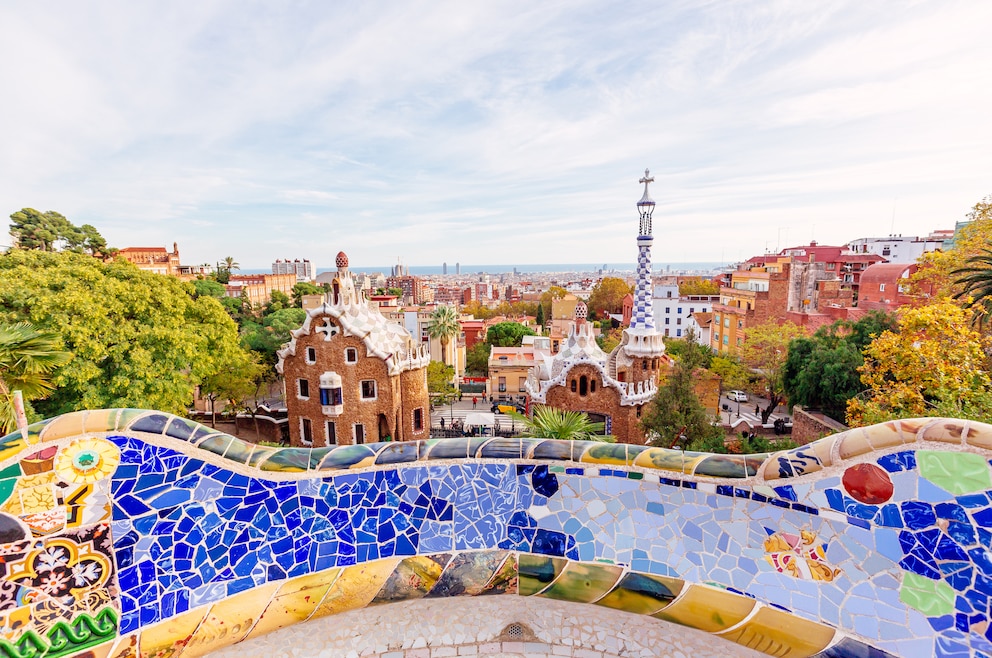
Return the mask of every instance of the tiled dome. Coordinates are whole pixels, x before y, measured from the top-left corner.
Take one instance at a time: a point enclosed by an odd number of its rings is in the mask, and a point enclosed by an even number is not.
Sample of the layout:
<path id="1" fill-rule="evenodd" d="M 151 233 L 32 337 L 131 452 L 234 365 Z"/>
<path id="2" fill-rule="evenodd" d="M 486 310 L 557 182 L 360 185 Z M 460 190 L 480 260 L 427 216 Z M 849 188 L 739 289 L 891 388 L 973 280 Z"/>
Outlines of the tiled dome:
<path id="1" fill-rule="evenodd" d="M 335 262 L 337 268 L 347 268 L 349 264 L 348 256 L 342 251 L 337 254 Z"/>
<path id="2" fill-rule="evenodd" d="M 588 309 L 585 303 L 580 301 L 576 306 L 574 318 L 577 320 L 583 320 L 587 319 L 588 315 Z"/>

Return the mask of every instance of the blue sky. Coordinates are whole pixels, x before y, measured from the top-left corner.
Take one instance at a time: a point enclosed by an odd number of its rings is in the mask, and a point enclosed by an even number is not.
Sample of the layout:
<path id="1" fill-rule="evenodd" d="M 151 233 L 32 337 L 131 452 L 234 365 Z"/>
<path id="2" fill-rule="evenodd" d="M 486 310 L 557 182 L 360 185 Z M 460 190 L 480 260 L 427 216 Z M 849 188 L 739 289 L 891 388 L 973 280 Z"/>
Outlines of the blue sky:
<path id="1" fill-rule="evenodd" d="M 26 206 L 60 211 L 76 224 L 93 223 L 114 246 L 168 246 L 177 241 L 185 263 L 214 262 L 230 254 L 245 267 L 265 267 L 276 258 L 309 258 L 323 268 L 343 249 L 355 265 L 463 263 L 629 262 L 635 259 L 637 180 L 648 166 L 655 177 L 655 262 L 731 261 L 816 238 L 822 245 L 889 233 L 918 234 L 949 227 L 992 189 L 991 2 L 927 2 L 581 2 L 564 2 L 233 2 L 3 3 L 0 8 L 0 208 L 6 215 Z"/>

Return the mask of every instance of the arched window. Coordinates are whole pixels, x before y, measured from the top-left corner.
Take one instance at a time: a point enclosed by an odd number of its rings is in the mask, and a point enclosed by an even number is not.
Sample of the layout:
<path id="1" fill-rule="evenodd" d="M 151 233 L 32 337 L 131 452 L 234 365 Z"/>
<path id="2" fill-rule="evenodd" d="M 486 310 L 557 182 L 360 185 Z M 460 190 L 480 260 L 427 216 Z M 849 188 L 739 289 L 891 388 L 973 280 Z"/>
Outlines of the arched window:
<path id="1" fill-rule="evenodd" d="M 591 378 L 590 381 L 590 392 L 595 392 L 597 383 L 595 378 Z"/>
<path id="2" fill-rule="evenodd" d="M 577 388 L 577 383 L 575 379 L 571 379 L 570 384 L 570 389 L 572 393 L 576 392 Z"/>
<path id="3" fill-rule="evenodd" d="M 647 370 L 648 368 L 648 358 L 647 360 L 646 358 L 642 360 L 642 370 Z"/>
<path id="4" fill-rule="evenodd" d="M 581 375 L 579 382 L 579 395 L 584 396 L 588 394 L 588 379 L 586 375 Z"/>

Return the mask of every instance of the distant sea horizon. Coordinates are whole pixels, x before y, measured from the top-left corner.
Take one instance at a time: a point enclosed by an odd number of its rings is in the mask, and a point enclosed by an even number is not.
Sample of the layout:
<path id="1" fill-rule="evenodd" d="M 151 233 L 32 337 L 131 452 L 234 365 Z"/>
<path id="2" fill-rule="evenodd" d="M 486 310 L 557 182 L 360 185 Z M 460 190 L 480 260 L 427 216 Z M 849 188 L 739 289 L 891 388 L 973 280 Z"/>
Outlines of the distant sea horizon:
<path id="1" fill-rule="evenodd" d="M 559 263 L 529 264 L 500 264 L 484 265 L 462 264 L 460 268 L 461 275 L 482 274 L 502 274 L 516 272 L 520 274 L 585 273 L 604 271 L 631 272 L 636 271 L 636 262 L 622 263 Z M 669 272 L 675 273 L 683 271 L 706 272 L 716 270 L 726 266 L 731 263 L 709 262 L 684 262 L 682 263 L 654 263 L 652 269 L 654 273 L 663 274 Z M 404 266 L 404 271 L 408 270 L 410 275 L 443 275 L 443 265 Z M 350 271 L 367 274 L 382 273 L 388 276 L 394 266 L 351 266 Z M 247 274 L 271 273 L 271 268 L 245 268 L 237 271 Z M 316 267 L 315 274 L 334 271 L 334 267 Z M 455 264 L 448 263 L 447 275 L 456 275 Z"/>

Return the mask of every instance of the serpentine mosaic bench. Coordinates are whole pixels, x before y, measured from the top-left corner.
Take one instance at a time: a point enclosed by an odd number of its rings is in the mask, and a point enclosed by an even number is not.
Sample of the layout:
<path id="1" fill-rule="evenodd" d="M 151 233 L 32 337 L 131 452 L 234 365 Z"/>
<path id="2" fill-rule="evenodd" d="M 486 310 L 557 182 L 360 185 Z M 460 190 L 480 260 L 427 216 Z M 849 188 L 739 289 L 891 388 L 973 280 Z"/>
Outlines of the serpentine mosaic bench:
<path id="1" fill-rule="evenodd" d="M 0 439 L 0 657 L 199 656 L 297 623 L 381 604 L 491 595 L 573 602 L 590 618 L 609 608 L 689 627 L 725 641 L 778 656 L 992 656 L 989 602 L 992 590 L 992 425 L 948 419 L 912 419 L 845 432 L 803 447 L 770 455 L 713 455 L 628 445 L 529 439 L 471 438 L 304 449 L 255 446 L 185 419 L 151 411 L 123 409 L 80 412 L 61 416 Z"/>

